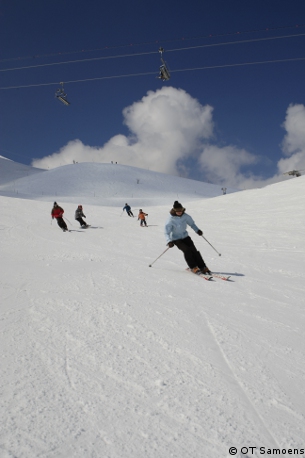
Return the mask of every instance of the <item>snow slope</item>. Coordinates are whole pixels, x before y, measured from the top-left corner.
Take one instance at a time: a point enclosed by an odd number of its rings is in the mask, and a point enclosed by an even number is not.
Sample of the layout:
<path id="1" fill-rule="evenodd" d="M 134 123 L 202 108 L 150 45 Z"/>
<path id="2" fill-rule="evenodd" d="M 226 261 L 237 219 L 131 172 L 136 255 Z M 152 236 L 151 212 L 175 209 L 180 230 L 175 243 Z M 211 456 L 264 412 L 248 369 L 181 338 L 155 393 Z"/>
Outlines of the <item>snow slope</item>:
<path id="1" fill-rule="evenodd" d="M 0 155 L 0 190 L 2 185 L 11 182 L 14 184 L 14 181 L 34 174 L 43 172 L 43 170 L 15 162 L 8 159 Z"/>
<path id="2" fill-rule="evenodd" d="M 64 166 L 62 171 L 66 189 L 72 188 L 70 203 L 66 194 L 55 199 L 64 207 L 67 220 L 72 232 L 64 234 L 50 218 L 53 196 L 46 202 L 33 195 L 31 200 L 1 196 L 1 346 L 2 352 L 0 457 L 41 458 L 168 458 L 229 458 L 235 451 L 239 457 L 278 456 L 297 456 L 305 446 L 304 345 L 304 273 L 305 179 L 301 177 L 262 189 L 240 192 L 208 199 L 199 199 L 192 187 L 188 192 L 194 198 L 179 198 L 211 244 L 220 252 L 221 257 L 201 238 L 190 229 L 190 234 L 211 270 L 232 274 L 232 283 L 219 280 L 207 282 L 185 271 L 185 263 L 179 249 L 169 249 L 151 268 L 147 267 L 166 249 L 163 228 L 174 198 L 163 186 L 166 181 L 159 181 L 156 195 L 144 193 L 140 206 L 148 213 L 148 228 L 141 228 L 136 218 L 130 218 L 120 210 L 126 199 L 114 197 L 111 205 L 111 183 L 106 205 L 97 205 L 94 197 L 82 188 L 81 202 Z M 85 203 L 84 210 L 92 229 L 80 230 L 73 217 L 76 203 Z M 123 193 L 125 182 L 122 177 L 117 187 Z M 131 191 L 126 174 L 126 196 Z M 28 178 L 34 181 L 43 175 L 36 174 Z"/>
<path id="3" fill-rule="evenodd" d="M 130 204 L 141 205 L 144 197 L 148 203 L 164 202 L 183 197 L 189 199 L 202 198 L 218 196 L 222 194 L 221 187 L 180 177 L 172 176 L 147 170 L 116 164 L 90 163 L 75 163 L 77 164 L 63 166 L 55 169 L 40 171 L 40 173 L 30 177 L 24 176 L 18 180 L 12 180 L 2 185 L 0 174 L 0 194 L 9 196 L 27 198 L 35 198 L 41 200 L 56 200 L 59 195 L 62 201 L 77 203 L 80 196 L 83 203 L 92 203 L 112 206 L 116 205 L 121 206 L 123 201 L 128 200 Z M 228 189 L 229 193 L 234 191 Z"/>

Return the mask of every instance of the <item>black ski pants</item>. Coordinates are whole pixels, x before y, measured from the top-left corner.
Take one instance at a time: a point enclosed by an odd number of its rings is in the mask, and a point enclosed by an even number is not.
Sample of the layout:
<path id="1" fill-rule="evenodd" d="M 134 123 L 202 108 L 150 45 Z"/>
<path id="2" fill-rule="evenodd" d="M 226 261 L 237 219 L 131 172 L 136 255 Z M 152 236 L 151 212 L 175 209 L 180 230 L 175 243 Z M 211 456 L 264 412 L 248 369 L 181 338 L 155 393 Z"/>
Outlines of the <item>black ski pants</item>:
<path id="1" fill-rule="evenodd" d="M 131 216 L 133 217 L 134 216 L 131 210 L 130 210 L 128 211 L 127 212 L 128 216 L 132 217 Z"/>
<path id="2" fill-rule="evenodd" d="M 189 236 L 183 239 L 175 240 L 172 242 L 184 253 L 184 257 L 186 262 L 190 269 L 197 267 L 200 269 L 206 268 L 206 264 L 202 258 L 200 253 L 196 248 L 191 238 Z"/>
<path id="3" fill-rule="evenodd" d="M 63 229 L 67 230 L 68 229 L 66 224 L 62 217 L 57 217 L 59 218 L 55 218 L 57 219 L 57 223 L 60 228 Z"/>
<path id="4" fill-rule="evenodd" d="M 88 224 L 80 217 L 75 219 L 80 223 L 81 226 Z"/>

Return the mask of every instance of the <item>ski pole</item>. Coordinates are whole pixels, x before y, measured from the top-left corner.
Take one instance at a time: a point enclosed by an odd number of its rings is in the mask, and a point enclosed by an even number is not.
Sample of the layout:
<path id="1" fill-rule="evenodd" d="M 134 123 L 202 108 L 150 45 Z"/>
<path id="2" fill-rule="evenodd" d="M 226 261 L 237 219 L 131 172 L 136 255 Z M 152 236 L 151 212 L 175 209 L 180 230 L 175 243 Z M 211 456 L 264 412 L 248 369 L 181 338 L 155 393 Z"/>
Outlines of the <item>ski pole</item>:
<path id="1" fill-rule="evenodd" d="M 73 226 L 69 220 L 65 217 L 65 218 L 62 219 L 66 219 L 64 220 L 68 221 L 68 223 L 72 226 Z"/>
<path id="2" fill-rule="evenodd" d="M 165 254 L 166 250 L 167 252 L 170 247 L 168 247 L 163 253 L 150 264 L 149 267 L 153 267 L 152 266 L 161 256 Z"/>
<path id="3" fill-rule="evenodd" d="M 221 256 L 221 252 L 220 254 L 211 244 L 202 234 L 203 239 L 217 252 L 219 256 Z"/>

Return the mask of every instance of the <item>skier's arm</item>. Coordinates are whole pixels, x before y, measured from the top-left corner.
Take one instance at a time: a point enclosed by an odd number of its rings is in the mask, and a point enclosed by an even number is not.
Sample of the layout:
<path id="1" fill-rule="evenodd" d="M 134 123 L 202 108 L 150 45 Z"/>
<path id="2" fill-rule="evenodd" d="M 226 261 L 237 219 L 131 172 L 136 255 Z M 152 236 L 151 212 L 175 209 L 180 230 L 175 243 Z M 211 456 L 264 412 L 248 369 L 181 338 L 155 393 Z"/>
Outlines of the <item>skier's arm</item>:
<path id="1" fill-rule="evenodd" d="M 166 238 L 166 242 L 167 244 L 173 240 L 171 240 L 172 226 L 171 222 L 167 222 L 169 223 L 166 223 L 164 230 L 165 238 Z"/>
<path id="2" fill-rule="evenodd" d="M 187 215 L 187 219 L 186 221 L 189 226 L 198 234 L 198 230 L 199 232 L 200 230 L 195 223 L 193 219 L 190 215 Z M 202 236 L 202 233 L 201 234 Z"/>

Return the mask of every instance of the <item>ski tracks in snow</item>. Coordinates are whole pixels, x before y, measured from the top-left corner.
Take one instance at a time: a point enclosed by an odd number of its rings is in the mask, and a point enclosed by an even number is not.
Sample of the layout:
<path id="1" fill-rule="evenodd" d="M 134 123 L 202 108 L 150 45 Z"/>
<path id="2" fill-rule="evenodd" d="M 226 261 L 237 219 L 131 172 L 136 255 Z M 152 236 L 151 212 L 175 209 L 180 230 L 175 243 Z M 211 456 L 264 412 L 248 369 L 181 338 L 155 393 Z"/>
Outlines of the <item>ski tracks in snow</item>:
<path id="1" fill-rule="evenodd" d="M 262 437 L 265 437 L 269 444 L 279 448 L 279 445 L 277 440 L 271 432 L 265 422 L 247 393 L 241 381 L 238 377 L 234 369 L 221 344 L 214 327 L 208 317 L 207 313 L 205 313 L 206 317 L 207 324 L 210 332 L 221 356 L 224 362 L 221 369 L 224 369 L 224 374 L 227 374 L 229 380 L 233 380 L 236 387 L 236 391 L 239 395 L 241 399 L 241 403 L 246 407 L 246 410 L 251 412 L 252 420 L 256 427 L 259 423 L 261 426 L 261 433 Z"/>

